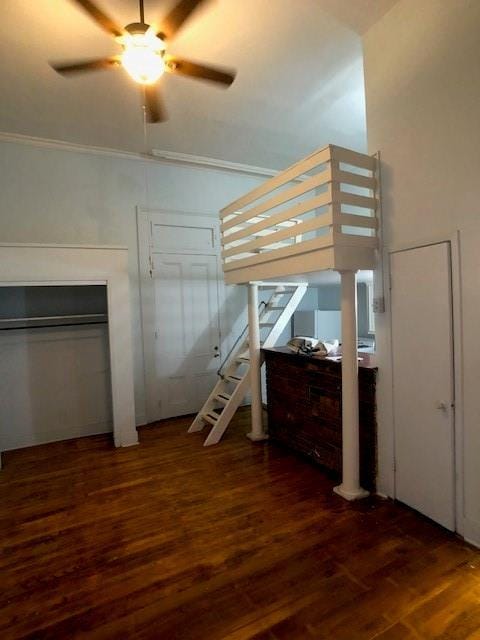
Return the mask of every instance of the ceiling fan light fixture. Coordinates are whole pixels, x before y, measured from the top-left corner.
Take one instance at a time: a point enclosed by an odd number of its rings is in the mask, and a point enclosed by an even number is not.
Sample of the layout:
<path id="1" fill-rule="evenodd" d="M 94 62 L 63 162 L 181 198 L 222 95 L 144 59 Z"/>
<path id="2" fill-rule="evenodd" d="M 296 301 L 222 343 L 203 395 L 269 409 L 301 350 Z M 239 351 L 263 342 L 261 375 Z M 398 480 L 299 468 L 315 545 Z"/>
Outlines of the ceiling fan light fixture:
<path id="1" fill-rule="evenodd" d="M 212 65 L 206 65 L 167 54 L 165 40 L 169 44 L 197 8 L 208 0 L 169 0 L 173 5 L 160 24 L 146 24 L 144 7 L 145 0 L 138 0 L 139 20 L 123 27 L 103 11 L 97 4 L 97 0 L 70 0 L 87 13 L 94 22 L 114 39 L 122 48 L 121 53 L 101 58 L 90 58 L 49 64 L 55 71 L 63 76 L 75 76 L 80 73 L 101 71 L 121 66 L 135 82 L 141 85 L 142 106 L 148 122 L 153 123 L 165 121 L 167 116 L 160 93 L 161 87 L 154 86 L 164 73 L 183 76 L 196 80 L 212 82 L 219 86 L 228 87 L 233 83 L 236 74 L 234 70 Z"/>
<path id="2" fill-rule="evenodd" d="M 160 78 L 165 71 L 165 65 L 163 57 L 163 53 L 165 49 L 165 45 L 161 39 L 156 36 L 152 30 L 148 29 L 145 33 L 139 33 L 127 34 L 123 40 L 124 51 L 121 55 L 121 62 L 124 68 L 134 81 L 140 84 L 148 85 L 153 84 Z"/>

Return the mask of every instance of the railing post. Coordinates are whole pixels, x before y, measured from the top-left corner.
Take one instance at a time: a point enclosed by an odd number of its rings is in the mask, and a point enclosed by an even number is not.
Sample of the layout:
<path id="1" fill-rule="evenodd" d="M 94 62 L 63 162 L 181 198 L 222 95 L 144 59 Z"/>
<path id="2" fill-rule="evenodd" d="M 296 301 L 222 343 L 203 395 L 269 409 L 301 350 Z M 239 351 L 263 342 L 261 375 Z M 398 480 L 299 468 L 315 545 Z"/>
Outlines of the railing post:
<path id="1" fill-rule="evenodd" d="M 347 500 L 356 500 L 367 496 L 368 492 L 361 488 L 359 476 L 359 410 L 358 377 L 357 317 L 357 305 L 356 272 L 352 270 L 340 271 L 341 279 L 342 350 L 342 483 L 333 490 Z"/>
<path id="2" fill-rule="evenodd" d="M 251 431 L 246 435 L 253 441 L 259 441 L 264 440 L 268 437 L 263 428 L 262 412 L 261 373 L 261 368 L 262 362 L 260 348 L 260 333 L 258 303 L 258 284 L 250 283 L 248 286 L 248 310 L 250 367 L 249 372 L 250 378 L 251 400 L 251 420 L 252 426 Z"/>

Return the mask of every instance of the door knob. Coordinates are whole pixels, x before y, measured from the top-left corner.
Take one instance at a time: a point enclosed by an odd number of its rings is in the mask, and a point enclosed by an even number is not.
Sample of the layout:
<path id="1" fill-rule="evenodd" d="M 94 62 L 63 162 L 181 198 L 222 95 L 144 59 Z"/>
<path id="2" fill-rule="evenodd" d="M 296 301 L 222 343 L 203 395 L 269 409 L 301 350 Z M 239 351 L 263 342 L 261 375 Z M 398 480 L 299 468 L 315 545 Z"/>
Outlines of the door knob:
<path id="1" fill-rule="evenodd" d="M 436 408 L 441 411 L 446 412 L 448 408 L 448 407 L 447 403 L 443 402 L 439 402 L 436 404 Z"/>

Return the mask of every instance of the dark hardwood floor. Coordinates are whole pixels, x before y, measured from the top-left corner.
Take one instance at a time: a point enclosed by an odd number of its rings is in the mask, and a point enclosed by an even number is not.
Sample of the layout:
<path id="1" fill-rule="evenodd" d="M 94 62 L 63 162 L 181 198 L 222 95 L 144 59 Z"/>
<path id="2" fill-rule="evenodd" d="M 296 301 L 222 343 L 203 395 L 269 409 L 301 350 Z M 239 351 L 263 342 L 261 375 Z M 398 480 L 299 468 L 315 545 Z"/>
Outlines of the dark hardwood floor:
<path id="1" fill-rule="evenodd" d="M 115 451 L 109 437 L 97 436 L 6 453 L 0 479 L 1 556 L 0 561 L 0 638 L 99 638 L 188 640 L 247 639 L 411 640 L 421 638 L 480 639 L 480 553 L 407 508 L 376 498 L 351 505 L 332 493 L 333 482 L 317 468 L 273 444 L 253 444 L 244 437 L 249 414 L 242 410 L 218 447 L 202 448 L 203 434 L 186 435 L 187 419 L 178 419 L 141 429 L 139 447 Z"/>

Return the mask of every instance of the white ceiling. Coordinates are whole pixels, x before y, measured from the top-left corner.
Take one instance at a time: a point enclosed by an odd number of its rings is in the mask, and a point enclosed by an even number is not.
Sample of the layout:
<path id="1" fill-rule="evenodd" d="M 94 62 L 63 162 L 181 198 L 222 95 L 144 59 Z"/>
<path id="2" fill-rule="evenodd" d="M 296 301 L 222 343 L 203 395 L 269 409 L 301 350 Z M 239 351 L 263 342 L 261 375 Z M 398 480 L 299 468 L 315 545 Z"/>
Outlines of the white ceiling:
<path id="1" fill-rule="evenodd" d="M 365 147 L 365 118 L 361 34 L 394 5 L 395 0 L 212 0 L 197 11 L 171 45 L 172 53 L 209 63 L 218 63 L 238 69 L 237 81 L 227 90 L 189 79 L 165 75 L 161 81 L 170 119 L 166 124 L 148 125 L 146 142 L 138 89 L 121 69 L 88 74 L 66 79 L 53 72 L 46 61 L 62 61 L 109 55 L 118 52 L 118 45 L 69 0 L 3 0 L 0 33 L 0 85 L 3 91 L 0 106 L 0 131 L 10 132 L 133 151 L 144 151 L 154 148 L 210 156 L 267 167 L 280 168 L 330 141 L 361 150 Z M 137 0 L 98 0 L 98 4 L 123 24 L 137 20 Z M 147 22 L 158 22 L 172 3 L 165 0 L 145 0 Z"/>

